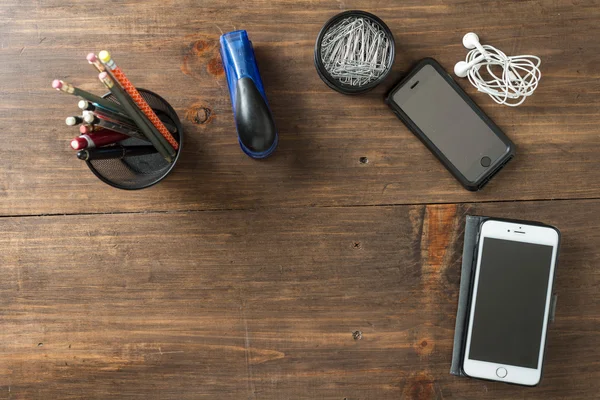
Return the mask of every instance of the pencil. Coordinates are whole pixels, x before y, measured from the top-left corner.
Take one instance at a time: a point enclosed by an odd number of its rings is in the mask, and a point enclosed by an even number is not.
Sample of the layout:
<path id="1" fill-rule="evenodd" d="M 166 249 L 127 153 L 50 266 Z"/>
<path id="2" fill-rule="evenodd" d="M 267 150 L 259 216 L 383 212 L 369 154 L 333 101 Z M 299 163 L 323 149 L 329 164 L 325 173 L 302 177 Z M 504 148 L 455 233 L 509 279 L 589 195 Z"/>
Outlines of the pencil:
<path id="1" fill-rule="evenodd" d="M 92 65 L 97 69 L 99 73 L 105 72 L 107 70 L 106 69 L 102 63 L 98 60 L 97 56 L 93 53 L 89 53 L 86 58 L 88 62 Z"/>
<path id="2" fill-rule="evenodd" d="M 122 112 L 122 108 L 117 104 L 108 100 L 102 98 L 91 93 L 78 88 L 63 81 L 57 79 L 52 82 L 52 87 L 60 91 L 78 96 L 89 101 L 93 102 L 115 111 L 116 112 Z"/>
<path id="3" fill-rule="evenodd" d="M 153 125 L 176 151 L 179 147 L 178 143 L 160 120 L 152 109 L 129 80 L 123 72 L 112 59 L 108 51 L 103 50 L 99 54 L 99 59 L 129 95 L 140 109 Z"/>
<path id="4" fill-rule="evenodd" d="M 106 71 L 99 74 L 99 78 L 113 94 L 123 107 L 127 113 L 134 121 L 143 134 L 149 139 L 156 149 L 167 161 L 172 162 L 177 152 L 173 148 L 147 119 L 143 113 L 137 107 L 133 101 L 122 88 L 111 79 Z"/>

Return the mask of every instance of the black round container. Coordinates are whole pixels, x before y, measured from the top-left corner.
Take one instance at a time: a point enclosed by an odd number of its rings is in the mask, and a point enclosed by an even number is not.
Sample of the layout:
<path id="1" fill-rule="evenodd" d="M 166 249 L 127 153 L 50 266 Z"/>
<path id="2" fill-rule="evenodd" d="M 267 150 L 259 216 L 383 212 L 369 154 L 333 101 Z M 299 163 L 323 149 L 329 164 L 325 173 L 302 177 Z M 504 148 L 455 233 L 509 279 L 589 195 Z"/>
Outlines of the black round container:
<path id="1" fill-rule="evenodd" d="M 374 88 L 385 79 L 391 70 L 395 57 L 395 42 L 391 31 L 385 23 L 378 17 L 368 12 L 357 10 L 350 10 L 338 14 L 327 21 L 321 29 L 316 40 L 314 56 L 314 63 L 318 73 L 322 80 L 331 88 L 343 94 L 358 94 L 366 92 Z M 379 25 L 386 34 L 390 42 L 390 58 L 385 72 L 377 79 L 362 86 L 354 86 L 341 82 L 337 79 L 332 77 L 327 71 L 322 60 L 321 51 L 321 46 L 323 38 L 327 31 L 334 25 L 340 21 L 349 17 L 361 17 L 370 20 Z"/>
<path id="2" fill-rule="evenodd" d="M 162 97 L 150 91 L 142 89 L 137 89 L 141 95 L 154 111 L 161 121 L 176 127 L 176 132 L 170 132 L 179 144 L 176 156 L 171 164 L 158 153 L 140 156 L 128 157 L 121 159 L 93 160 L 86 162 L 91 171 L 102 181 L 112 186 L 120 189 L 131 190 L 143 189 L 158 183 L 168 175 L 174 167 L 181 153 L 183 138 L 183 130 L 181 122 L 174 110 Z M 119 143 L 126 146 L 149 145 L 149 142 L 134 138 L 129 138 Z M 108 93 L 103 97 L 118 103 L 112 94 Z"/>

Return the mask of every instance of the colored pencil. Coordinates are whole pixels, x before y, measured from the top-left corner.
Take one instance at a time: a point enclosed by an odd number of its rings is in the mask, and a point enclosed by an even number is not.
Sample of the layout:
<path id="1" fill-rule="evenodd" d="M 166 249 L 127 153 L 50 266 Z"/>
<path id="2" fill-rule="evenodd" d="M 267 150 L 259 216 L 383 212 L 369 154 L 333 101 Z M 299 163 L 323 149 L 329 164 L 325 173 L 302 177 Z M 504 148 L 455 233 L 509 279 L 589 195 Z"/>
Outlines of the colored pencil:
<path id="1" fill-rule="evenodd" d="M 99 78 L 113 94 L 123 107 L 127 113 L 134 121 L 138 127 L 151 142 L 157 150 L 167 161 L 172 162 L 176 154 L 175 150 L 157 130 L 136 105 L 123 89 L 110 78 L 107 72 L 99 73 Z"/>
<path id="2" fill-rule="evenodd" d="M 175 150 L 178 150 L 179 144 L 167 129 L 152 109 L 129 80 L 120 68 L 119 68 L 111 57 L 109 52 L 104 50 L 99 53 L 99 59 L 110 72 L 132 99 L 139 108 L 150 121 L 153 125 Z"/>

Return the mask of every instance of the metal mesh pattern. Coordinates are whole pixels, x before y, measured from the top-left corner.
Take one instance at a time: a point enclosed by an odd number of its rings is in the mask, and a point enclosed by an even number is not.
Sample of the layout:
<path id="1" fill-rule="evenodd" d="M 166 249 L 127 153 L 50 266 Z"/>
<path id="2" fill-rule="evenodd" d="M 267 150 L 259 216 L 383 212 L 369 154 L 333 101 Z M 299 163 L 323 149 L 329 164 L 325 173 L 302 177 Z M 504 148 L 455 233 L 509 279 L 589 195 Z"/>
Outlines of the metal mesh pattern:
<path id="1" fill-rule="evenodd" d="M 177 131 L 172 134 L 180 146 L 173 163 L 169 163 L 158 153 L 140 156 L 128 157 L 121 159 L 97 160 L 88 161 L 87 164 L 94 174 L 107 184 L 122 189 L 142 189 L 159 182 L 170 172 L 178 160 L 182 143 L 182 125 L 176 113 L 166 101 L 154 93 L 143 89 L 138 89 L 139 92 L 161 120 L 176 127 Z M 133 137 L 119 143 L 127 146 L 148 145 L 148 142 Z M 107 94 L 105 98 L 118 103 L 112 94 Z"/>

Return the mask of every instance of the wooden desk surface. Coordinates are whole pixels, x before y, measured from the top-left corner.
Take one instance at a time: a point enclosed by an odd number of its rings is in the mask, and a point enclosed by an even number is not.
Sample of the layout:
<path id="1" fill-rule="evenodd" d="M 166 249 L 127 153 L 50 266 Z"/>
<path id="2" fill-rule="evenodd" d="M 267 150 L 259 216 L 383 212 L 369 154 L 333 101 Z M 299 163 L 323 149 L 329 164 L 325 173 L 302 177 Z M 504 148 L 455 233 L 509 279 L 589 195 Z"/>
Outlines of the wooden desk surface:
<path id="1" fill-rule="evenodd" d="M 600 134 L 600 44 L 599 1 L 386 1 L 347 0 L 319 2 L 309 0 L 92 2 L 56 0 L 4 0 L 0 6 L 0 128 L 3 149 L 0 164 L 0 399 L 62 398 L 227 399 L 501 399 L 596 398 L 600 390 Z M 549 330 L 544 379 L 536 389 L 449 376 L 460 267 L 464 215 L 470 213 L 538 220 L 555 225 L 564 233 L 555 287 L 559 299 L 556 320 Z M 510 54 L 534 53 L 542 58 L 543 79 L 536 93 L 519 108 L 500 107 L 461 79 L 460 84 L 517 145 L 517 157 L 480 193 L 466 192 L 382 103 L 383 94 L 418 60 L 431 55 L 449 70 L 467 54 L 460 41 L 468 30 Z M 133 82 L 166 97 L 184 121 L 185 145 L 179 164 L 165 181 L 145 191 L 127 192 L 108 187 L 94 177 L 67 146 L 75 131 L 64 126 L 64 117 L 76 113 L 75 99 L 52 90 L 49 83 L 57 77 L 97 93 L 104 92 L 84 56 L 108 48 Z M 318 31 L 328 18 L 346 9 L 364 9 L 380 16 L 394 32 L 398 49 L 394 69 L 386 81 L 367 95 L 351 97 L 332 92 L 319 78 L 313 66 L 313 46 Z M 219 34 L 235 29 L 248 29 L 280 134 L 280 147 L 271 159 L 256 162 L 243 154 L 237 143 L 228 92 L 218 53 Z"/>

